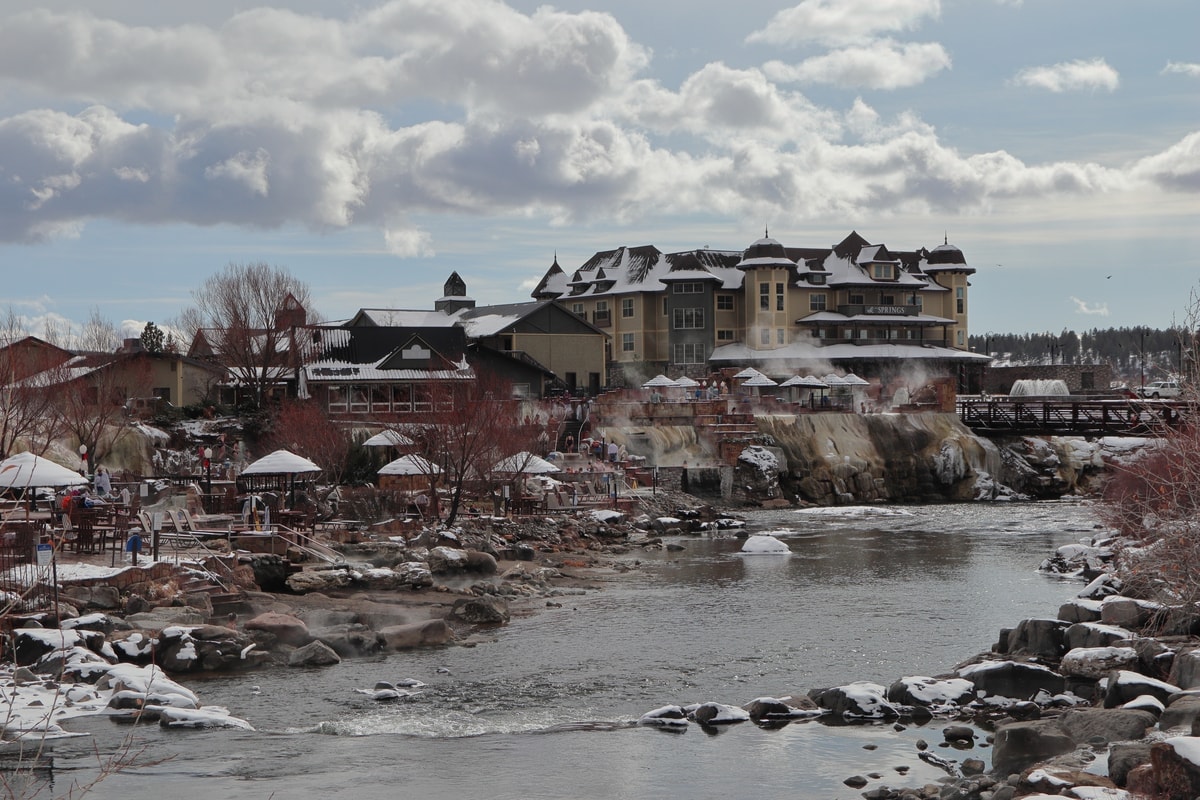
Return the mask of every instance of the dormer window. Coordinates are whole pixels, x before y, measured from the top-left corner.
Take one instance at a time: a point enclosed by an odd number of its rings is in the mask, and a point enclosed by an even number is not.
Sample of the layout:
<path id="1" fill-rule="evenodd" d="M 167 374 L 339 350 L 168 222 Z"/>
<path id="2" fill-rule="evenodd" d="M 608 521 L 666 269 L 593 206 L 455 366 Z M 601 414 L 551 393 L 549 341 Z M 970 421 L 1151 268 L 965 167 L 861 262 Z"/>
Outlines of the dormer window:
<path id="1" fill-rule="evenodd" d="M 823 273 L 813 273 L 809 275 L 809 282 L 814 285 L 824 285 L 826 282 L 826 275 Z"/>
<path id="2" fill-rule="evenodd" d="M 894 280 L 893 266 L 892 264 L 877 263 L 873 265 L 873 278 L 876 280 Z"/>

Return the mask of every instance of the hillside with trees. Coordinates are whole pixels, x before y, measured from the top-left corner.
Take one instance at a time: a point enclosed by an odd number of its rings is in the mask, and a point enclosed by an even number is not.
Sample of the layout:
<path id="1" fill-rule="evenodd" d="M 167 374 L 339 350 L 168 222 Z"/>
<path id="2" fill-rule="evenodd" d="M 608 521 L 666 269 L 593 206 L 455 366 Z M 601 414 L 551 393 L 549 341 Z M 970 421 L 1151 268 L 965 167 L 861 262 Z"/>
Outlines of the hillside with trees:
<path id="1" fill-rule="evenodd" d="M 1188 332 L 1177 328 L 1160 329 L 1139 326 L 1128 328 L 1093 329 L 1080 333 L 1065 329 L 1059 333 L 1050 332 L 1017 334 L 997 333 L 976 334 L 969 337 L 969 350 L 993 356 L 996 365 L 1108 363 L 1122 380 L 1139 381 L 1143 370 L 1147 381 L 1176 376 L 1188 371 L 1186 367 L 1195 360 L 1195 355 L 1183 342 L 1192 340 Z"/>

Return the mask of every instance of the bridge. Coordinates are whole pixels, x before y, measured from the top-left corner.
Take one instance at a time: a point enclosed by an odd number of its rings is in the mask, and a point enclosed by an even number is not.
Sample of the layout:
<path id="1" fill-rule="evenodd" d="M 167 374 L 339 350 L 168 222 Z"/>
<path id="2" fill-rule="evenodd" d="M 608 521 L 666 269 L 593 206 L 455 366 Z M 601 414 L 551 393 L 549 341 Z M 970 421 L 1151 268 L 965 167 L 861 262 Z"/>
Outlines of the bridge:
<path id="1" fill-rule="evenodd" d="M 1090 398 L 1065 396 L 1043 397 L 1014 397 L 960 396 L 956 401 L 957 412 L 962 422 L 978 434 L 992 436 L 1017 435 L 1114 436 L 1156 436 L 1171 428 L 1179 426 L 1191 413 L 1187 403 L 1178 401 L 1102 397 Z"/>

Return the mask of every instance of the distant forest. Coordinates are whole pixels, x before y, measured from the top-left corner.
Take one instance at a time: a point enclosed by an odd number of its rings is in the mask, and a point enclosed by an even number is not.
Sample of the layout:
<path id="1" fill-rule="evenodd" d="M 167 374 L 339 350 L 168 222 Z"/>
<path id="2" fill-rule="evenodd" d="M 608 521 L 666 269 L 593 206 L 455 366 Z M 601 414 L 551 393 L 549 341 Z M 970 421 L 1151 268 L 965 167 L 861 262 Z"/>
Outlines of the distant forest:
<path id="1" fill-rule="evenodd" d="M 1068 330 L 1057 333 L 1008 334 L 996 333 L 968 336 L 969 350 L 992 355 L 995 366 L 1041 364 L 1109 364 L 1120 379 L 1139 381 L 1144 367 L 1146 381 L 1178 376 L 1183 372 L 1183 360 L 1187 352 L 1181 345 L 1181 332 L 1176 329 L 1157 329 L 1146 327 L 1093 329 L 1081 334 Z"/>

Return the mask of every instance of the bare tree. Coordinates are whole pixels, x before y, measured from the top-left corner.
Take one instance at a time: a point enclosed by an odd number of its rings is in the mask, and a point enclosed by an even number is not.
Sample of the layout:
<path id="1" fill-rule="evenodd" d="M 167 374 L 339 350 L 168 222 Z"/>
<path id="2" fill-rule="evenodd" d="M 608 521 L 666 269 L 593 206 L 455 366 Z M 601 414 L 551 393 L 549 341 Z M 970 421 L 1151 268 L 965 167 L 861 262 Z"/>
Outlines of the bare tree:
<path id="1" fill-rule="evenodd" d="M 1118 572 L 1128 592 L 1186 609 L 1189 615 L 1200 609 L 1200 494 L 1194 490 L 1200 483 L 1200 373 L 1197 368 L 1200 340 L 1200 297 L 1193 291 L 1184 325 L 1178 326 L 1180 354 L 1185 354 L 1182 379 L 1185 405 L 1182 414 L 1163 418 L 1170 420 L 1158 433 L 1157 441 L 1138 458 L 1118 466 L 1106 487 L 1100 513 L 1107 523 L 1126 537 L 1117 555 Z"/>
<path id="2" fill-rule="evenodd" d="M 334 423 L 314 400 L 288 400 L 281 404 L 273 417 L 267 441 L 269 449 L 288 449 L 312 460 L 321 467 L 326 477 L 334 484 L 340 483 L 346 468 L 351 442 L 348 432 Z"/>
<path id="3" fill-rule="evenodd" d="M 98 307 L 92 307 L 88 320 L 81 328 L 77 338 L 76 345 L 80 350 L 107 353 L 114 353 L 122 343 L 120 334 L 113 322 L 102 315 Z"/>
<path id="4" fill-rule="evenodd" d="M 122 356 L 92 355 L 73 362 L 54 379 L 55 412 L 63 432 L 71 435 L 81 444 L 87 445 L 90 464 L 97 464 L 110 452 L 126 431 L 124 424 L 126 414 L 125 401 L 130 397 L 148 395 L 151 387 L 151 368 L 148 357 L 142 353 Z"/>
<path id="5" fill-rule="evenodd" d="M 209 277 L 193 294 L 196 307 L 184 311 L 175 324 L 195 341 L 196 334 L 202 334 L 214 357 L 240 385 L 247 389 L 256 403 L 260 405 L 272 389 L 292 374 L 294 368 L 292 335 L 295 326 L 313 318 L 308 309 L 311 300 L 308 286 L 291 275 L 286 269 L 258 262 L 247 264 L 231 263 L 221 272 Z"/>

